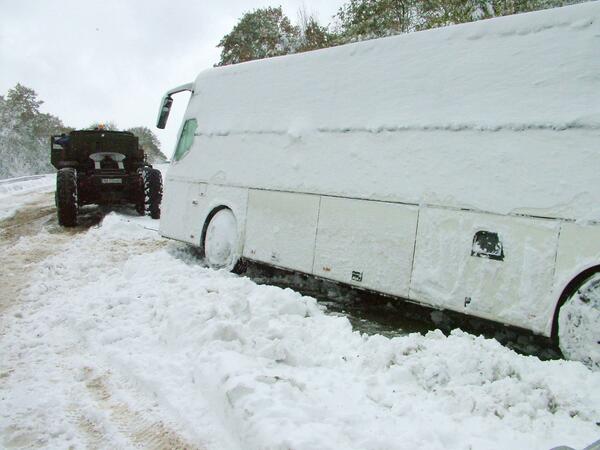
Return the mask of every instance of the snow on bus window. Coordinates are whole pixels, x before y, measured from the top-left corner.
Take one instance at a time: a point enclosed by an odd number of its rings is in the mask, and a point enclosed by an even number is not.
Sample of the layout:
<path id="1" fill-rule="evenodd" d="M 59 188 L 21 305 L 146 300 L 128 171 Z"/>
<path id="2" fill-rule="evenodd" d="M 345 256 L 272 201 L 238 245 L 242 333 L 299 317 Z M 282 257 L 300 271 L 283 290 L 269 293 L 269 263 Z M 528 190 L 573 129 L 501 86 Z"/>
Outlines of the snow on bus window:
<path id="1" fill-rule="evenodd" d="M 196 119 L 188 119 L 184 124 L 173 158 L 176 161 L 180 160 L 190 149 L 193 142 L 194 137 L 197 127 L 197 123 Z"/>

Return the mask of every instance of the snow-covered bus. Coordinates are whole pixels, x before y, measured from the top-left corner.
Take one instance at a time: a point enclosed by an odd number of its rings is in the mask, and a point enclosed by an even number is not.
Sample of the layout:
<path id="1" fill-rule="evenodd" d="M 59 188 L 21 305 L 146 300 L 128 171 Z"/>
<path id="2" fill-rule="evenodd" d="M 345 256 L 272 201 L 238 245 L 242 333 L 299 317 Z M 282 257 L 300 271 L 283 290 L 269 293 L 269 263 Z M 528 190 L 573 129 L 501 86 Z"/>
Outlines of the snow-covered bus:
<path id="1" fill-rule="evenodd" d="M 192 91 L 166 181 L 160 233 L 201 248 L 210 267 L 231 269 L 241 260 L 250 260 L 308 274 L 424 304 L 531 330 L 535 333 L 559 339 L 564 353 L 571 358 L 600 361 L 600 1 L 357 43 L 340 47 L 205 70 L 193 82 L 168 91 L 161 104 L 158 127 L 164 128 L 175 92 Z"/>

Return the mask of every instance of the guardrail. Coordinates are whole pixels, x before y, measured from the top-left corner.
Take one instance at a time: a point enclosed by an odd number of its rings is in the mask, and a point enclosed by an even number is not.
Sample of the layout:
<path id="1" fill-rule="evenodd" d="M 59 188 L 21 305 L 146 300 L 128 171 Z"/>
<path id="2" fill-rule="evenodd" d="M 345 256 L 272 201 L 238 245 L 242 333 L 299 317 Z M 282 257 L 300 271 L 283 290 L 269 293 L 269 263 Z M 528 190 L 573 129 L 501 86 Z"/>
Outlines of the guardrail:
<path id="1" fill-rule="evenodd" d="M 31 175 L 29 176 L 25 176 L 0 180 L 0 185 L 5 184 L 10 184 L 18 182 L 28 181 L 38 179 L 45 177 L 45 175 Z"/>

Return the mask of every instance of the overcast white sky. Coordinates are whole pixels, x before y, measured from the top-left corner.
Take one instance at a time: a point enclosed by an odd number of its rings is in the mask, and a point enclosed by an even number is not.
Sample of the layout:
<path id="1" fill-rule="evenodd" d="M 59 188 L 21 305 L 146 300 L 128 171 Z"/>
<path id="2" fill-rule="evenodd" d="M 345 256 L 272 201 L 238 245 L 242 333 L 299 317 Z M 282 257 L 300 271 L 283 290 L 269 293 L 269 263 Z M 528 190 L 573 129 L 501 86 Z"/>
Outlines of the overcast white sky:
<path id="1" fill-rule="evenodd" d="M 308 12 L 314 12 L 324 25 L 328 23 L 344 0 L 225 0 L 221 1 L 147 0 L 0 0 L 0 94 L 4 94 L 18 82 L 34 89 L 44 102 L 42 110 L 57 116 L 66 124 L 78 128 L 88 127 L 91 123 L 114 121 L 121 129 L 144 124 L 156 132 L 163 145 L 163 151 L 168 157 L 172 153 L 181 119 L 187 100 L 187 93 L 177 96 L 166 131 L 155 128 L 155 120 L 161 96 L 167 89 L 193 80 L 199 71 L 210 67 L 219 60 L 220 50 L 216 46 L 222 37 L 230 31 L 244 12 L 260 7 L 281 5 L 290 19 L 295 22 L 299 8 L 303 5 Z"/>

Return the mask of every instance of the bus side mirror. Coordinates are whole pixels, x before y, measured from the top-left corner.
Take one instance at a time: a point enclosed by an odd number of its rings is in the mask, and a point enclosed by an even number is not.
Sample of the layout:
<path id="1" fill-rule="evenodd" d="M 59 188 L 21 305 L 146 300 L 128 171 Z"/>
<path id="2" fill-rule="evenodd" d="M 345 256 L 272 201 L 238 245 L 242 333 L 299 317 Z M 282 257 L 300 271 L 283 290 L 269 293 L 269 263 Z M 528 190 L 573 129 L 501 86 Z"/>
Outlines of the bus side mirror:
<path id="1" fill-rule="evenodd" d="M 173 102 L 172 95 L 181 92 L 188 91 L 193 93 L 194 84 L 193 82 L 184 84 L 167 91 L 162 100 L 159 111 L 157 122 L 157 128 L 164 129 L 166 125 L 169 115 L 171 108 Z"/>
<path id="2" fill-rule="evenodd" d="M 166 95 L 163 99 L 157 123 L 157 127 L 160 129 L 164 129 L 166 125 L 169 115 L 173 101 L 172 97 L 170 95 Z"/>

